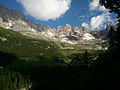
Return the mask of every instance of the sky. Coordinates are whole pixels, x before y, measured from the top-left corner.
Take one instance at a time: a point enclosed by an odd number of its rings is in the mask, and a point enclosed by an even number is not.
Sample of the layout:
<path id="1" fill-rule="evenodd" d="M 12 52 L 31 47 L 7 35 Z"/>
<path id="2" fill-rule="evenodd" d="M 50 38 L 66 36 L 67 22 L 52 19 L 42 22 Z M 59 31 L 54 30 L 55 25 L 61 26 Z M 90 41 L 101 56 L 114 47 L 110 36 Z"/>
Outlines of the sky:
<path id="1" fill-rule="evenodd" d="M 17 10 L 18 10 L 24 13 L 26 17 L 26 19 L 30 19 L 34 21 L 34 22 L 38 24 L 50 26 L 52 28 L 56 28 L 56 27 L 64 25 L 69 24 L 74 27 L 79 27 L 84 26 L 91 29 L 95 30 L 97 29 L 101 30 L 104 29 L 106 24 L 115 24 L 117 20 L 116 19 L 116 15 L 114 14 L 109 13 L 107 9 L 103 6 L 100 6 L 99 4 L 99 0 L 0 0 L 0 5 L 4 5 L 6 7 L 10 9 Z"/>

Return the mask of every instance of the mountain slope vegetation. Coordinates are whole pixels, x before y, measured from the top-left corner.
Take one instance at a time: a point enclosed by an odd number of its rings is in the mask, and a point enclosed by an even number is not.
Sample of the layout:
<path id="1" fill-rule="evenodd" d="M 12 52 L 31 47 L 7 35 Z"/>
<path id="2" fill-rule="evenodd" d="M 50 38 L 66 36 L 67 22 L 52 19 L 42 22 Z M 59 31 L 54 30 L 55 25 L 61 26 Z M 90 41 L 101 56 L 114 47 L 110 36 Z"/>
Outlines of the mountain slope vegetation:
<path id="1" fill-rule="evenodd" d="M 35 60 L 40 60 L 42 61 L 44 59 L 49 60 L 53 60 L 55 58 L 57 57 L 55 56 L 62 57 L 62 55 L 60 51 L 59 52 L 59 48 L 54 42 L 41 39 L 42 40 L 38 39 L 35 39 L 22 35 L 19 33 L 11 30 L 7 30 L 2 28 L 0 28 L 0 46 L 1 58 L 2 56 L 4 60 L 5 58 L 6 57 L 10 56 L 6 54 L 10 54 L 14 55 L 10 58 L 14 57 L 14 56 L 19 58 L 20 59 L 28 61 Z M 6 58 L 6 59 L 7 60 L 9 58 Z"/>
<path id="2" fill-rule="evenodd" d="M 2 82 L 0 86 L 3 90 L 5 88 L 5 84 L 2 88 L 2 84 L 4 84 L 7 82 L 7 78 L 11 79 L 8 81 L 11 83 L 7 83 L 7 90 L 14 90 L 14 88 L 26 88 L 26 90 L 30 86 L 31 90 L 48 89 L 59 90 L 63 89 L 64 90 L 72 90 L 77 89 L 75 90 L 94 88 L 92 89 L 96 89 L 100 86 L 101 89 L 106 88 L 104 89 L 109 89 L 109 85 L 110 85 L 114 84 L 108 81 L 111 80 L 111 77 L 113 82 L 117 79 L 111 76 L 115 74 L 112 74 L 108 77 L 106 73 L 109 73 L 111 69 L 108 69 L 104 71 L 101 67 L 103 67 L 101 63 L 101 58 L 97 63 L 95 60 L 99 59 L 99 54 L 101 53 L 102 54 L 104 52 L 92 51 L 84 51 L 83 49 L 82 53 L 75 52 L 75 50 L 68 50 L 70 49 L 61 50 L 57 44 L 52 41 L 49 41 L 41 39 L 36 39 L 25 36 L 17 32 L 11 30 L 7 30 L 2 28 L 0 28 L 0 68 L 4 68 L 2 70 L 0 69 L 0 78 Z M 69 64 L 65 63 L 63 59 L 64 55 L 63 54 L 71 56 L 67 57 L 66 58 L 72 61 Z M 9 73 L 5 76 L 4 78 L 4 73 Z M 19 81 L 19 77 L 16 75 L 19 75 L 21 79 Z M 23 78 L 27 76 L 31 78 Z M 16 81 L 19 85 L 17 87 Z M 103 56 L 103 61 L 104 59 L 104 55 L 100 55 Z M 105 83 L 102 83 L 104 79 Z M 108 63 L 104 65 L 107 66 Z M 13 81 L 12 83 L 12 79 L 13 77 Z M 62 55 L 63 50 L 64 52 Z M 71 51 L 71 54 L 67 54 L 70 53 Z M 11 89 L 8 88 L 11 87 Z M 90 82 L 92 81 L 93 83 Z"/>

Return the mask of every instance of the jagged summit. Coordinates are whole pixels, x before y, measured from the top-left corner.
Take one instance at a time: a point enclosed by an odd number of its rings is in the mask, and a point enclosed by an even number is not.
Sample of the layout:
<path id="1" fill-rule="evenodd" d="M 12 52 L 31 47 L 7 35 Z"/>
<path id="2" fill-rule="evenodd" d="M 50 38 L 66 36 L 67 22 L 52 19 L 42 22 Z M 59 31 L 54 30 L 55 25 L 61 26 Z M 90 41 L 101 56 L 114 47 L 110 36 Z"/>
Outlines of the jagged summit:
<path id="1" fill-rule="evenodd" d="M 13 22 L 17 21 L 21 23 L 22 25 L 23 23 L 28 25 L 29 27 L 38 31 L 42 31 L 50 29 L 50 27 L 41 25 L 35 23 L 31 20 L 27 19 L 25 19 L 25 15 L 21 12 L 16 10 L 11 10 L 1 5 L 0 6 L 0 17 L 1 17 L 3 22 L 5 22 L 9 23 Z M 12 28 L 13 27 L 9 28 L 12 29 Z M 15 23 L 12 23 L 13 24 Z"/>
<path id="2" fill-rule="evenodd" d="M 3 20 L 4 22 L 8 22 L 10 20 L 23 20 L 24 21 L 25 20 L 25 16 L 22 12 L 15 10 L 11 10 L 1 5 L 0 6 L 0 16 Z"/>
<path id="3" fill-rule="evenodd" d="M 45 26 L 38 24 L 34 23 L 32 20 L 26 19 L 25 20 L 25 16 L 22 12 L 14 10 L 11 10 L 1 5 L 0 6 L 0 27 L 2 27 L 8 29 L 13 29 L 11 30 L 17 31 L 25 35 L 26 35 L 36 38 L 46 38 L 58 40 L 62 42 L 73 44 L 79 43 L 80 41 L 89 40 L 94 40 L 98 39 L 105 40 L 108 38 L 106 37 L 109 30 L 101 30 L 103 31 L 96 30 L 98 31 L 89 30 L 88 28 L 84 27 L 72 27 L 71 25 L 67 24 L 63 26 L 60 26 L 54 29 L 50 28 L 49 26 Z"/>

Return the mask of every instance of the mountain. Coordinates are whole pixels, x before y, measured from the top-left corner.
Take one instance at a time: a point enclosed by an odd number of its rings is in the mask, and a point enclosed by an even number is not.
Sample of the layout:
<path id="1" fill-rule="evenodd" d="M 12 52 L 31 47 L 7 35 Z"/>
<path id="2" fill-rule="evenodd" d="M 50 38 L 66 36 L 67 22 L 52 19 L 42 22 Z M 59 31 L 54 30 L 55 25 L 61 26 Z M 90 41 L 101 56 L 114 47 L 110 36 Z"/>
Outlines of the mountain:
<path id="1" fill-rule="evenodd" d="M 57 27 L 56 29 L 50 29 L 45 31 L 41 31 L 41 35 L 48 38 L 51 38 L 60 40 L 62 42 L 72 44 L 80 44 L 86 41 L 97 41 L 95 40 L 107 41 L 108 39 L 107 34 L 109 33 L 109 29 L 103 30 L 91 30 L 85 27 L 73 27 L 68 24 L 65 24 L 67 25 Z"/>
<path id="2" fill-rule="evenodd" d="M 74 44 L 81 44 L 86 43 L 84 44 L 90 44 L 91 41 L 101 40 L 101 42 L 95 42 L 96 45 L 96 43 L 100 43 L 100 44 L 108 39 L 107 36 L 107 35 L 109 31 L 108 29 L 104 30 L 92 30 L 88 29 L 85 27 L 73 27 L 68 24 L 64 25 L 65 26 L 60 26 L 54 29 L 50 28 L 49 26 L 45 26 L 38 24 L 34 23 L 32 20 L 26 19 L 24 14 L 22 12 L 14 10 L 11 10 L 1 5 L 0 6 L 0 27 L 2 27 L 6 29 L 9 29 L 20 32 L 21 33 L 24 35 L 25 35 L 35 38 L 39 39 L 43 38 L 50 39 L 54 41 L 59 41 L 63 43 Z M 89 40 L 89 43 L 88 42 Z"/>
<path id="3" fill-rule="evenodd" d="M 0 6 L 0 13 L 1 11 L 0 16 L 2 18 L 3 22 L 5 22 L 9 24 L 9 28 L 13 28 L 11 27 L 13 26 L 15 21 L 17 21 L 22 24 L 27 24 L 29 27 L 38 31 L 42 31 L 45 30 L 50 29 L 50 27 L 37 24 L 36 25 L 33 21 L 25 19 L 25 15 L 21 12 L 16 10 L 11 10 L 1 5 Z"/>

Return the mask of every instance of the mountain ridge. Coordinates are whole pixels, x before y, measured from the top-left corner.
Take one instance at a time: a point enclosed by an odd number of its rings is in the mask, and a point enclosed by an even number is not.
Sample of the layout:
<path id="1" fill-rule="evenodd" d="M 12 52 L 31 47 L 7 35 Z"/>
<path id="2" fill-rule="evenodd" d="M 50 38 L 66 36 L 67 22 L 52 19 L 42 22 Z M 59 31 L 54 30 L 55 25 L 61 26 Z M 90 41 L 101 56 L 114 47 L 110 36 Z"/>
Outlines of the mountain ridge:
<path id="1" fill-rule="evenodd" d="M 22 12 L 14 10 L 11 10 L 1 5 L 0 6 L 0 13 L 1 11 L 0 18 L 0 26 L 4 28 L 9 29 L 20 32 L 21 33 L 24 35 L 25 35 L 35 38 L 45 38 L 53 40 L 58 40 L 64 43 L 74 44 L 78 44 L 82 41 L 87 40 L 93 41 L 91 40 L 108 40 L 107 35 L 109 31 L 109 29 L 103 30 L 91 30 L 85 27 L 73 27 L 68 24 L 64 25 L 65 26 L 60 26 L 54 29 L 52 29 L 52 28 L 48 26 L 44 26 L 39 24 L 34 23 L 32 20 L 26 19 L 25 20 L 25 16 Z"/>
<path id="2" fill-rule="evenodd" d="M 0 12 L 1 12 L 0 16 L 3 20 L 3 22 L 9 22 L 9 20 L 14 21 L 16 20 L 20 20 L 28 24 L 28 26 L 38 31 L 46 30 L 50 28 L 51 27 L 41 25 L 39 24 L 34 23 L 32 20 L 26 19 L 24 14 L 21 12 L 16 10 L 12 10 L 5 7 L 1 5 L 0 6 Z M 44 30 L 44 28 L 45 28 L 45 29 Z"/>

